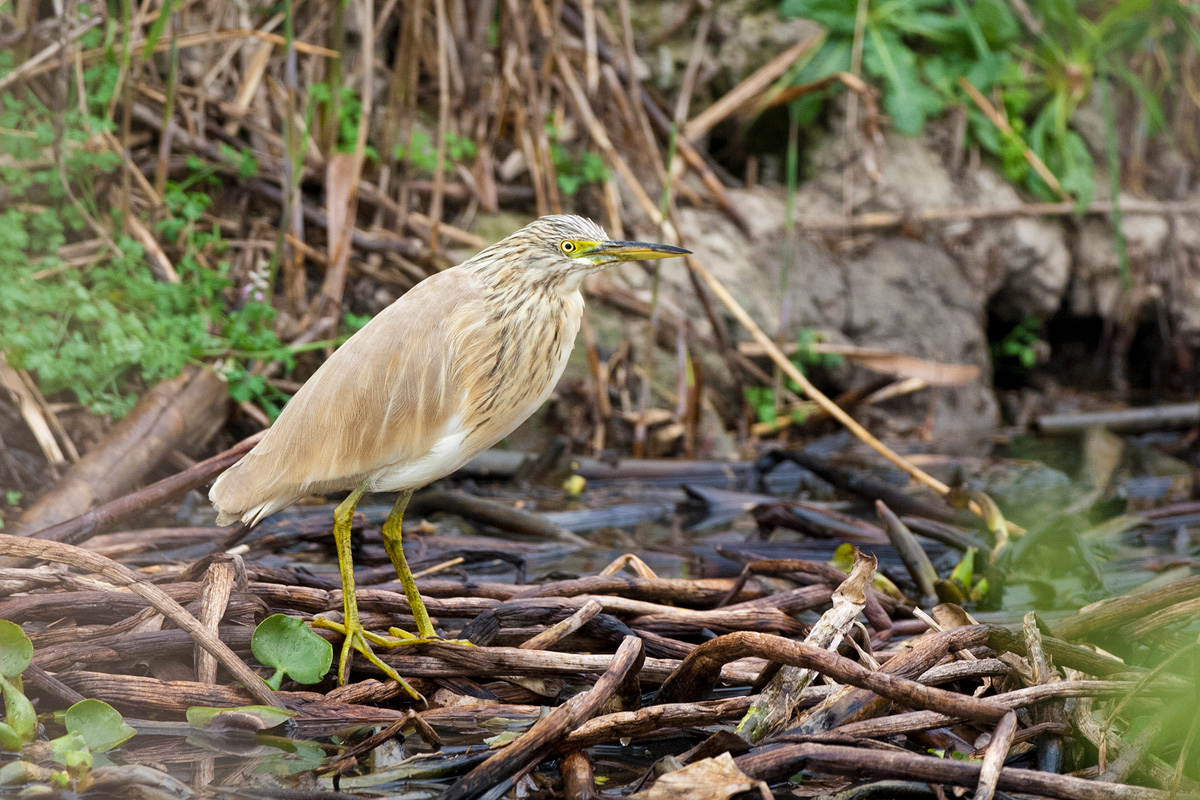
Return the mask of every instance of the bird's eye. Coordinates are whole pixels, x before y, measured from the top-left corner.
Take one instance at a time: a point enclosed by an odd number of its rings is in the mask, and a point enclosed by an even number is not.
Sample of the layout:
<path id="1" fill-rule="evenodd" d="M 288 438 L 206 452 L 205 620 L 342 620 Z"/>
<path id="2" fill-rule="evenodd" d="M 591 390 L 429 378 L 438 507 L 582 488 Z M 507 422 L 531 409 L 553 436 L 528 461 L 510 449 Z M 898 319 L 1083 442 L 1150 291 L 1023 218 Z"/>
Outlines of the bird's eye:
<path id="1" fill-rule="evenodd" d="M 571 254 L 576 250 L 576 246 L 573 242 L 569 241 L 563 241 L 560 245 L 560 250 L 565 254 Z"/>

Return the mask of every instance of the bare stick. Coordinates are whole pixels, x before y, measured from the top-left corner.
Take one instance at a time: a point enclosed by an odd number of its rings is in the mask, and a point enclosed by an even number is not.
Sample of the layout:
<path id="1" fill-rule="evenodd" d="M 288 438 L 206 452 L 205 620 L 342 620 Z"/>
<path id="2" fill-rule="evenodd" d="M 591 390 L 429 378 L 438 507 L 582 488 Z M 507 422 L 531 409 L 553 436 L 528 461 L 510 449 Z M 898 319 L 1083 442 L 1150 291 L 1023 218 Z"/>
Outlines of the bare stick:
<path id="1" fill-rule="evenodd" d="M 978 784 L 981 764 L 924 756 L 913 753 L 809 743 L 786 746 L 759 754 L 744 756 L 736 760 L 739 767 L 751 777 L 768 780 L 785 778 L 803 768 L 822 773 L 864 775 L 957 785 L 969 787 Z M 1065 800 L 1167 800 L 1169 794 L 1163 791 L 1128 785 L 1102 783 L 1064 775 L 1055 775 L 1023 769 L 1001 768 L 997 787 L 1006 791 L 1048 796 Z"/>
<path id="2" fill-rule="evenodd" d="M 981 767 L 979 781 L 974 800 L 993 800 L 1004 762 L 1016 731 L 1017 723 L 1015 711 L 1010 711 L 1001 720 L 994 731 Z"/>
<path id="3" fill-rule="evenodd" d="M 1008 710 L 993 700 L 984 700 L 926 686 L 897 675 L 869 670 L 855 662 L 819 647 L 773 635 L 742 631 L 722 636 L 698 646 L 661 687 L 655 702 L 672 702 L 707 691 L 715 682 L 720 667 L 730 661 L 749 656 L 756 656 L 778 662 L 812 669 L 841 682 L 865 689 L 878 695 L 909 706 L 928 709 L 981 721 L 998 722 Z"/>

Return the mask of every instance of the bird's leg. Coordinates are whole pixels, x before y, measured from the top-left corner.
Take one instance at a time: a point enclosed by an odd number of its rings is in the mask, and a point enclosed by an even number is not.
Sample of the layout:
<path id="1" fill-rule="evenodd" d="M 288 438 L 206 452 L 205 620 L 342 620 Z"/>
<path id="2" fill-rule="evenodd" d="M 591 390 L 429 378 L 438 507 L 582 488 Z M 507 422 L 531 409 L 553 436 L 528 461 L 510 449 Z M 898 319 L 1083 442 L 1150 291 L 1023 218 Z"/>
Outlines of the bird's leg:
<path id="1" fill-rule="evenodd" d="M 393 669 L 380 660 L 372 651 L 368 642 L 369 635 L 363 628 L 359 620 L 356 598 L 351 547 L 351 532 L 353 512 L 366 487 L 358 487 L 334 511 L 334 534 L 343 592 L 344 620 L 341 626 L 326 620 L 316 620 L 314 624 L 343 632 L 344 640 L 338 664 L 338 684 L 345 685 L 349 656 L 352 650 L 358 650 L 373 664 L 398 683 L 415 699 L 423 698 Z"/>
<path id="2" fill-rule="evenodd" d="M 436 640 L 438 637 L 418 590 L 404 554 L 402 544 L 402 524 L 404 512 L 412 495 L 412 489 L 400 492 L 393 508 L 382 527 L 382 536 L 385 548 L 395 568 L 415 619 L 418 640 Z"/>

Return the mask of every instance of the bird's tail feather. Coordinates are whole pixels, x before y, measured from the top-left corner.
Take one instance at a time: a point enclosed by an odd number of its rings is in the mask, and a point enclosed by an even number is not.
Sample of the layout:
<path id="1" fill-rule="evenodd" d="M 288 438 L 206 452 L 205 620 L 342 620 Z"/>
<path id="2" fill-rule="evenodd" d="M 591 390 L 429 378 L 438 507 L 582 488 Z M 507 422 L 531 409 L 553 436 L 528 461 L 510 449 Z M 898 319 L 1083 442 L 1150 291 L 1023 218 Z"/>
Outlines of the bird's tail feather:
<path id="1" fill-rule="evenodd" d="M 291 504 L 296 498 L 289 497 L 258 500 L 262 493 L 245 491 L 247 484 L 246 476 L 240 474 L 244 461 L 233 465 L 215 481 L 209 493 L 209 499 L 218 513 L 216 523 L 222 526 L 230 524 L 239 520 L 250 526 L 254 526 L 263 519 Z"/>

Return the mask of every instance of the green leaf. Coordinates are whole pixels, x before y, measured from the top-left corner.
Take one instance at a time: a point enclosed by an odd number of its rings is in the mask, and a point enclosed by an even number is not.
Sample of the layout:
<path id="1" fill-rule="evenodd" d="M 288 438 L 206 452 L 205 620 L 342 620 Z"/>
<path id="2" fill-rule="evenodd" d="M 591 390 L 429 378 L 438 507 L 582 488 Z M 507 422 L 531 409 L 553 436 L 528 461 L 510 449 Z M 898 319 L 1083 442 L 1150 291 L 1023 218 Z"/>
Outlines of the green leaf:
<path id="1" fill-rule="evenodd" d="M 57 762 L 68 766 L 83 766 L 90 767 L 92 762 L 91 754 L 86 741 L 80 733 L 70 732 L 62 736 L 51 740 L 49 744 Z"/>
<path id="2" fill-rule="evenodd" d="M 4 722 L 0 722 L 0 750 L 12 752 L 18 752 L 22 750 L 25 743 L 22 738 L 13 727 Z"/>
<path id="3" fill-rule="evenodd" d="M 32 643 L 21 628 L 13 622 L 5 620 L 0 620 L 0 677 L 14 678 L 22 674 L 32 662 L 33 652 Z"/>
<path id="4" fill-rule="evenodd" d="M 1021 30 L 1007 3 L 1002 0 L 974 0 L 971 9 L 972 16 L 990 46 L 995 49 L 1001 49 L 1016 39 Z"/>
<path id="5" fill-rule="evenodd" d="M 975 556 L 978 548 L 971 547 L 967 549 L 963 557 L 955 567 L 950 576 L 950 581 L 958 581 L 964 587 L 969 589 L 973 577 Z"/>
<path id="6" fill-rule="evenodd" d="M 331 644 L 315 633 L 300 619 L 281 614 L 276 614 L 267 618 L 257 626 L 252 637 L 251 648 L 256 659 L 264 665 L 278 670 L 273 677 L 276 689 L 284 673 L 299 683 L 310 684 L 319 682 L 330 669 L 333 656 L 333 649 Z"/>
<path id="7" fill-rule="evenodd" d="M 76 734 L 85 741 L 89 749 L 98 752 L 105 752 L 119 746 L 137 733 L 134 728 L 125 723 L 120 713 L 110 705 L 97 699 L 85 699 L 74 704 L 64 714 L 64 724 L 68 732 Z"/>
<path id="8" fill-rule="evenodd" d="M 36 738 L 38 725 L 36 712 L 28 699 L 24 694 L 18 678 L 13 681 L 0 677 L 0 688 L 3 692 L 5 704 L 6 722 L 8 726 L 23 743 L 31 742 Z"/>
<path id="9" fill-rule="evenodd" d="M 939 96 L 920 82 L 917 71 L 915 54 L 907 47 L 894 32 L 880 29 L 872 24 L 867 26 L 868 37 L 864 43 L 863 66 L 872 74 L 884 78 L 887 83 L 884 105 L 897 130 L 906 135 L 917 135 L 924 125 L 927 114 L 936 113 L 944 107 Z"/>
<path id="10" fill-rule="evenodd" d="M 188 723 L 197 730 L 214 729 L 231 729 L 260 731 L 275 728 L 295 716 L 295 712 L 270 706 L 260 705 L 250 705 L 241 707 L 229 708 L 194 706 L 187 709 L 186 716 Z"/>
<path id="11" fill-rule="evenodd" d="M 165 29 L 166 24 L 171 16 L 174 0 L 164 0 L 157 17 L 153 22 L 147 35 L 142 55 L 143 60 L 149 59 L 153 53 Z"/>
<path id="12" fill-rule="evenodd" d="M 255 769 L 255 774 L 284 775 L 292 775 L 315 769 L 326 762 L 326 754 L 320 743 L 308 740 L 300 740 L 260 734 L 256 739 L 256 743 L 273 748 L 262 755 L 260 764 Z"/>

